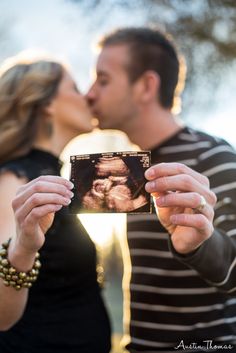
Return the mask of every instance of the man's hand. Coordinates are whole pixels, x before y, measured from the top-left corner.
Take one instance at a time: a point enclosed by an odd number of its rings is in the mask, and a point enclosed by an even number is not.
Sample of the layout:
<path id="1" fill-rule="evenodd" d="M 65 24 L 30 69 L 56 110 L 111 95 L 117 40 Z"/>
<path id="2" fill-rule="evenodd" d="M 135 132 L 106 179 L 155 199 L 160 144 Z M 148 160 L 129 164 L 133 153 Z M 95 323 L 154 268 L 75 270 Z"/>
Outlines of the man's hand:
<path id="1" fill-rule="evenodd" d="M 162 224 L 170 234 L 172 243 L 176 251 L 182 254 L 186 254 L 195 250 L 206 240 L 212 235 L 213 231 L 214 206 L 216 202 L 216 196 L 210 189 L 208 178 L 193 170 L 183 164 L 177 163 L 160 163 L 148 169 L 145 173 L 145 176 L 148 181 L 145 187 L 147 192 L 151 193 L 154 197 L 157 214 L 159 219 Z"/>

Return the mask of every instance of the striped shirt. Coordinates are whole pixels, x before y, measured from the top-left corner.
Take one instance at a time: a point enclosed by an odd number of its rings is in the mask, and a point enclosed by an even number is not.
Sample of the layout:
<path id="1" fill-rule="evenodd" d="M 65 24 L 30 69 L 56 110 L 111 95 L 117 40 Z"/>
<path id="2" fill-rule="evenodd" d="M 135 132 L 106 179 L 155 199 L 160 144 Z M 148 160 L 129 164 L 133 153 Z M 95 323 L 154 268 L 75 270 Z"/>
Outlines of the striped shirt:
<path id="1" fill-rule="evenodd" d="M 209 178 L 211 187 L 218 199 L 215 209 L 214 225 L 215 229 L 213 235 L 196 251 L 192 255 L 181 256 L 174 251 L 168 233 L 161 225 L 157 218 L 155 213 L 148 215 L 128 215 L 128 249 L 125 257 L 130 255 L 131 263 L 131 275 L 125 272 L 124 279 L 125 307 L 130 306 L 130 319 L 128 323 L 128 342 L 127 349 L 131 352 L 167 352 L 178 351 L 189 352 L 204 351 L 205 347 L 211 347 L 210 351 L 214 351 L 214 346 L 222 351 L 222 346 L 227 347 L 224 351 L 236 351 L 236 218 L 236 154 L 232 147 L 225 141 L 186 127 L 160 146 L 152 150 L 152 164 L 164 162 L 181 162 L 201 173 Z"/>

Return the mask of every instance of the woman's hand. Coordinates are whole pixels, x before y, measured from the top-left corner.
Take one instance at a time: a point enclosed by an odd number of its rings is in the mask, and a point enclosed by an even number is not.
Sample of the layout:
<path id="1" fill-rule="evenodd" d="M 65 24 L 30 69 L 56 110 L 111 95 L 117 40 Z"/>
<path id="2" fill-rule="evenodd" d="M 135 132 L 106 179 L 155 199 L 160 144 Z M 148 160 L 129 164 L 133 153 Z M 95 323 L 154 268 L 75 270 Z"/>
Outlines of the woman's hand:
<path id="1" fill-rule="evenodd" d="M 41 176 L 18 188 L 17 194 L 12 203 L 15 216 L 17 230 L 15 239 L 13 239 L 13 242 L 18 249 L 21 248 L 24 253 L 34 253 L 41 248 L 45 240 L 45 234 L 52 224 L 54 218 L 55 212 L 68 205 L 73 194 L 71 191 L 73 185 L 70 181 L 58 176 Z"/>
<path id="2" fill-rule="evenodd" d="M 172 243 L 176 251 L 180 253 L 185 254 L 193 251 L 212 235 L 213 231 L 214 206 L 216 202 L 216 195 L 210 190 L 208 178 L 180 163 L 160 163 L 150 168 L 146 171 L 145 176 L 149 181 L 146 185 L 146 191 L 150 192 L 154 198 L 159 220 L 171 236 Z"/>

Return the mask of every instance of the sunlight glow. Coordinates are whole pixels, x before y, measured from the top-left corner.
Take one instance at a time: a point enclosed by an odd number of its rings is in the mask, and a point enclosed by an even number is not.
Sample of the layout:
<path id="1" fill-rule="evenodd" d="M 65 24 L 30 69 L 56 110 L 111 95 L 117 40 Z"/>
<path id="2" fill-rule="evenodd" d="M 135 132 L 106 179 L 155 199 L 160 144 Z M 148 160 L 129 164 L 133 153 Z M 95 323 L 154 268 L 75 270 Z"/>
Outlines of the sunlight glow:
<path id="1" fill-rule="evenodd" d="M 98 246 L 103 247 L 109 247 L 113 240 L 113 235 L 121 237 L 125 234 L 126 222 L 126 215 L 124 214 L 79 214 L 78 217 L 83 225 L 85 227 L 91 238 Z"/>
<path id="2" fill-rule="evenodd" d="M 224 138 L 226 140 L 230 143 L 235 147 L 236 147 L 236 141 L 235 132 L 234 128 L 231 128 L 234 126 L 235 116 L 235 111 L 236 105 L 234 109 L 233 108 L 233 107 L 229 109 L 214 115 L 212 118 L 208 118 L 205 123 L 204 126 L 205 131 L 218 137 Z"/>

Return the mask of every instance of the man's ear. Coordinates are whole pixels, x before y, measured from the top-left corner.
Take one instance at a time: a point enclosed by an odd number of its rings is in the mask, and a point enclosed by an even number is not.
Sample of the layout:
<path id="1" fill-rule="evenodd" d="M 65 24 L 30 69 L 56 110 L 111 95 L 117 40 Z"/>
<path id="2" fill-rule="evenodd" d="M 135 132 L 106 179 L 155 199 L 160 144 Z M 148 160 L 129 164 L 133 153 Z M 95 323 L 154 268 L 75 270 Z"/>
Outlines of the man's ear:
<path id="1" fill-rule="evenodd" d="M 153 99 L 156 100 L 159 94 L 160 83 L 160 79 L 159 75 L 155 72 L 151 70 L 149 70 L 144 72 L 142 76 L 140 77 L 141 89 L 141 93 L 140 98 L 142 103 L 147 103 L 153 100 Z"/>

